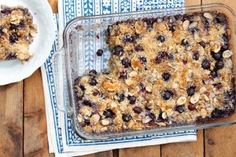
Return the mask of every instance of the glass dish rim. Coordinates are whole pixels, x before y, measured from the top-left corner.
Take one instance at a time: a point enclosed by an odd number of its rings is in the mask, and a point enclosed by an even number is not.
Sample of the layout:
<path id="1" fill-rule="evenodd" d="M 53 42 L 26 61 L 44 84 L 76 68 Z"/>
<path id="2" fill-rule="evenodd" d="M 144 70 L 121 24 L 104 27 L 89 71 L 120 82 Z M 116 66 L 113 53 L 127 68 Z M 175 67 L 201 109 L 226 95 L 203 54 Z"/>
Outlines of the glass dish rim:
<path id="1" fill-rule="evenodd" d="M 225 122 L 211 122 L 207 124 L 188 124 L 181 126 L 173 126 L 160 128 L 146 129 L 137 131 L 135 130 L 116 132 L 107 133 L 103 134 L 95 134 L 87 133 L 80 128 L 76 127 L 76 122 L 75 111 L 73 111 L 72 116 L 74 127 L 74 128 L 79 135 L 81 137 L 85 139 L 96 140 L 101 140 L 113 138 L 124 137 L 133 136 L 148 135 L 162 133 L 175 132 L 180 131 L 201 129 L 214 127 L 219 126 L 224 126 L 229 125 L 236 124 L 236 119 L 235 121 Z M 68 58 L 69 54 L 67 50 L 68 50 L 68 41 L 67 39 L 69 30 L 73 24 L 81 20 L 89 20 L 89 19 L 93 20 L 101 18 L 110 18 L 119 16 L 131 16 L 137 14 L 142 14 L 161 13 L 165 14 L 169 12 L 175 12 L 173 11 L 180 12 L 194 12 L 194 10 L 204 9 L 208 9 L 216 7 L 221 7 L 230 11 L 234 18 L 233 21 L 234 23 L 236 20 L 236 15 L 233 9 L 227 5 L 226 5 L 222 3 L 208 3 L 210 4 L 196 5 L 191 5 L 183 7 L 175 8 L 167 8 L 143 11 L 137 11 L 125 13 L 116 13 L 105 15 L 99 15 L 87 16 L 79 17 L 75 18 L 68 22 L 63 32 L 63 45 L 62 49 L 64 50 L 65 56 L 65 62 L 67 67 L 68 65 Z M 70 88 L 72 84 L 73 80 L 71 80 L 70 76 L 71 72 L 69 72 L 69 70 L 66 66 L 67 83 L 67 87 Z M 70 105 L 72 105 L 71 102 L 74 99 L 73 94 L 70 89 L 68 89 L 69 99 Z M 74 109 L 74 106 L 70 106 Z M 69 74 L 69 79 L 68 77 Z"/>

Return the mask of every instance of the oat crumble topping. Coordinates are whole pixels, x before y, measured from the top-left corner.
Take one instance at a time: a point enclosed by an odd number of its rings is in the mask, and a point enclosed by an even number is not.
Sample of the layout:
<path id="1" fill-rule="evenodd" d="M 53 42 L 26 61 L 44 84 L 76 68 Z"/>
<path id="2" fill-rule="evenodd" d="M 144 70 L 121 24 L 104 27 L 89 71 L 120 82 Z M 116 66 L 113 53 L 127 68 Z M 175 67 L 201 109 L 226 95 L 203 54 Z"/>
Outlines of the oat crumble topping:
<path id="1" fill-rule="evenodd" d="M 106 132 L 114 132 L 126 130 L 138 130 L 190 123 L 194 123 L 208 119 L 226 117 L 234 112 L 235 96 L 232 68 L 233 68 L 232 57 L 233 53 L 229 42 L 230 38 L 230 31 L 227 18 L 224 14 L 217 12 L 202 12 L 198 13 L 154 18 L 147 18 L 134 20 L 120 21 L 109 26 L 107 30 L 107 43 L 111 50 L 110 66 L 110 70 L 109 74 L 102 73 L 98 74 L 95 70 L 91 70 L 88 75 L 80 77 L 76 82 L 75 89 L 78 105 L 78 113 L 77 117 L 80 124 L 86 132 L 93 132 L 97 133 Z M 102 51 L 100 48 L 97 52 L 98 57 L 102 55 Z"/>

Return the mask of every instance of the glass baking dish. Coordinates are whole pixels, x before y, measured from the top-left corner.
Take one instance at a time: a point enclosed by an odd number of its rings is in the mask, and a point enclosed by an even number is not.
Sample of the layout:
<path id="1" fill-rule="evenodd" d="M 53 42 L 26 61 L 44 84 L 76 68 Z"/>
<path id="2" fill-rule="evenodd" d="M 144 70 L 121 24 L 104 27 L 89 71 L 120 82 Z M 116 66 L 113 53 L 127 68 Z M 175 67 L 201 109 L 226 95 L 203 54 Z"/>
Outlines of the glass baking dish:
<path id="1" fill-rule="evenodd" d="M 231 40 L 230 42 L 232 51 L 235 51 L 235 14 L 233 10 L 228 6 L 218 3 L 199 6 L 187 6 L 183 8 L 162 9 L 149 11 L 136 12 L 116 14 L 75 18 L 67 24 L 63 34 L 63 41 L 64 45 L 62 49 L 62 56 L 65 68 L 65 74 L 64 78 L 67 82 L 63 91 L 67 95 L 68 93 L 69 99 L 67 100 L 61 100 L 68 102 L 67 110 L 73 118 L 75 131 L 83 138 L 94 140 L 99 139 L 103 139 L 141 135 L 145 135 L 159 133 L 181 131 L 191 129 L 200 129 L 233 124 L 236 123 L 236 114 L 231 115 L 230 117 L 213 120 L 210 120 L 195 124 L 188 124 L 176 126 L 170 126 L 138 131 L 134 131 L 114 132 L 97 134 L 93 133 L 86 133 L 79 124 L 77 117 L 76 102 L 74 91 L 74 87 L 75 81 L 78 77 L 88 73 L 91 69 L 96 69 L 96 71 L 101 72 L 109 70 L 108 60 L 109 62 L 110 53 L 106 43 L 106 30 L 109 25 L 121 20 L 156 17 L 169 15 L 184 14 L 206 11 L 218 11 L 223 13 L 229 18 L 229 26 L 231 30 Z M 96 51 L 101 48 L 105 51 L 102 57 L 96 57 Z M 236 61 L 235 54 L 233 55 L 233 60 Z M 233 70 L 235 71 L 235 63 Z M 233 74 L 235 78 L 235 72 Z"/>

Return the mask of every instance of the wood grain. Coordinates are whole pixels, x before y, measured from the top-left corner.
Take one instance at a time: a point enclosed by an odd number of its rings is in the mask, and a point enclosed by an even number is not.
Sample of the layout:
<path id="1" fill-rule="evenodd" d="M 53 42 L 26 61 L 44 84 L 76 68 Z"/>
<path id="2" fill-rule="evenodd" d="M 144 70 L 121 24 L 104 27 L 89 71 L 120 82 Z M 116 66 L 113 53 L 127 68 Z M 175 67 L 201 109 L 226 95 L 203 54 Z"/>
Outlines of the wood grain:
<path id="1" fill-rule="evenodd" d="M 24 156 L 27 157 L 50 157 L 54 156 L 53 154 L 49 154 L 48 147 L 47 132 L 46 123 L 45 106 L 44 102 L 42 79 L 40 70 L 37 70 L 33 75 L 24 81 Z M 57 0 L 49 0 L 49 2 L 54 12 L 57 12 Z"/>
<path id="2" fill-rule="evenodd" d="M 50 5 L 51 5 L 53 12 L 56 13 L 58 12 L 58 0 L 48 0 Z"/>
<path id="3" fill-rule="evenodd" d="M 201 129 L 197 134 L 198 138 L 196 142 L 192 142 L 176 143 L 172 144 L 162 145 L 161 149 L 162 151 L 162 157 L 204 157 L 204 153 L 203 136 L 203 132 Z"/>
<path id="4" fill-rule="evenodd" d="M 202 3 L 201 0 L 185 0 L 185 6 L 198 5 L 200 5 Z"/>
<path id="5" fill-rule="evenodd" d="M 203 132 L 204 131 L 200 130 L 197 135 L 197 141 L 195 142 L 191 142 L 179 143 L 163 145 L 161 147 L 161 151 L 162 157 L 203 157 L 204 155 L 203 151 L 204 149 L 203 144 L 204 144 L 203 140 L 204 136 L 203 137 Z M 185 3 L 186 6 L 195 5 L 201 5 L 201 0 L 186 0 Z"/>
<path id="6" fill-rule="evenodd" d="M 235 150 L 236 142 L 236 126 L 234 125 L 231 126 L 214 128 L 210 129 L 206 129 L 205 134 L 205 157 L 235 157 L 236 155 L 236 148 Z"/>
<path id="7" fill-rule="evenodd" d="M 23 155 L 23 82 L 18 82 L 20 83 L 16 83 L 9 85 L 0 87 L 0 119 L 1 117 L 0 124 L 0 156 L 3 157 L 22 157 Z"/>
<path id="8" fill-rule="evenodd" d="M 24 81 L 24 156 L 27 157 L 47 157 L 49 156 L 48 151 L 47 132 L 46 123 L 45 106 L 44 104 L 43 89 L 40 70 L 37 70 L 32 76 Z"/>
<path id="9" fill-rule="evenodd" d="M 160 148 L 160 146 L 148 146 L 144 147 L 139 147 L 135 148 L 121 149 L 119 152 L 119 157 L 135 157 L 133 156 L 138 157 L 161 157 Z"/>
<path id="10" fill-rule="evenodd" d="M 231 125 L 233 126 L 222 127 L 214 128 L 205 130 L 205 156 L 208 157 L 235 157 L 236 155 L 236 151 L 235 147 L 236 143 L 236 125 Z M 222 3 L 227 5 L 234 9 L 235 12 L 236 10 L 236 5 L 235 1 L 229 0 L 202 0 L 203 4 L 212 3 Z M 236 115 L 233 116 L 236 117 Z"/>
<path id="11" fill-rule="evenodd" d="M 105 151 L 107 152 L 102 152 L 88 155 L 82 156 L 80 157 L 113 157 L 113 155 L 112 151 Z"/>

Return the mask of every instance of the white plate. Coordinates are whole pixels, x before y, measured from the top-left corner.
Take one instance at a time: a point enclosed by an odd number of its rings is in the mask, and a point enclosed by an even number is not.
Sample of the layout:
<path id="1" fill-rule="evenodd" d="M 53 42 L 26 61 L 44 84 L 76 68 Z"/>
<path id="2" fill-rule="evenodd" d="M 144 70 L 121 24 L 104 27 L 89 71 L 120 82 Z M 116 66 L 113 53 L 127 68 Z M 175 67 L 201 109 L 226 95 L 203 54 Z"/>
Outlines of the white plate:
<path id="1" fill-rule="evenodd" d="M 19 5 L 29 9 L 30 13 L 32 14 L 34 19 L 33 20 L 37 27 L 38 32 L 33 42 L 30 46 L 30 51 L 33 55 L 34 56 L 28 60 L 30 61 L 21 62 L 17 60 L 11 61 L 0 61 L 0 85 L 3 85 L 11 83 L 20 81 L 28 77 L 35 71 L 45 62 L 49 55 L 55 38 L 55 33 L 56 27 L 53 21 L 53 14 L 50 6 L 47 0 L 0 0 L 0 5 L 15 6 L 19 6 Z"/>

